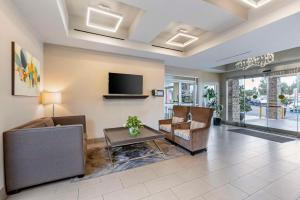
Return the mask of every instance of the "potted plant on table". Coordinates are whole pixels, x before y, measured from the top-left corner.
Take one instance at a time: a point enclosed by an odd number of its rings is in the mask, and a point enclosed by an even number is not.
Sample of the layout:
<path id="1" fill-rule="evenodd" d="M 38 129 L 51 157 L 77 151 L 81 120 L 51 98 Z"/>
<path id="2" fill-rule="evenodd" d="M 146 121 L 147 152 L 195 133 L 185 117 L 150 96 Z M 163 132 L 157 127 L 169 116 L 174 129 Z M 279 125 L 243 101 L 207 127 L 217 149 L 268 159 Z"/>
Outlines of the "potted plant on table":
<path id="1" fill-rule="evenodd" d="M 129 116 L 127 120 L 127 124 L 126 122 L 125 127 L 129 129 L 129 135 L 135 137 L 139 135 L 140 133 L 140 128 L 144 127 L 143 126 L 142 122 L 139 120 L 137 116 Z"/>
<path id="2" fill-rule="evenodd" d="M 216 117 L 213 118 L 213 124 L 216 126 L 220 126 L 221 124 L 221 118 L 223 111 L 223 105 L 221 104 L 217 104 L 215 107 Z"/>

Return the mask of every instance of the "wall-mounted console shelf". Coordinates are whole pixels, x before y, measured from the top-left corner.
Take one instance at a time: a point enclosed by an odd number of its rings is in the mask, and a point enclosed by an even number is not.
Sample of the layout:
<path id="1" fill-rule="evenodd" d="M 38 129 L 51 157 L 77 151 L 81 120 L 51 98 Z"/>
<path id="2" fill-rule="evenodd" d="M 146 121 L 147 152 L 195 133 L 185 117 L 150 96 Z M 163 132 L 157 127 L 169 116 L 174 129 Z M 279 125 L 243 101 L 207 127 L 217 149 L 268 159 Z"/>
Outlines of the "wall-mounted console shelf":
<path id="1" fill-rule="evenodd" d="M 108 99 L 145 99 L 149 97 L 149 95 L 103 95 L 103 98 Z"/>

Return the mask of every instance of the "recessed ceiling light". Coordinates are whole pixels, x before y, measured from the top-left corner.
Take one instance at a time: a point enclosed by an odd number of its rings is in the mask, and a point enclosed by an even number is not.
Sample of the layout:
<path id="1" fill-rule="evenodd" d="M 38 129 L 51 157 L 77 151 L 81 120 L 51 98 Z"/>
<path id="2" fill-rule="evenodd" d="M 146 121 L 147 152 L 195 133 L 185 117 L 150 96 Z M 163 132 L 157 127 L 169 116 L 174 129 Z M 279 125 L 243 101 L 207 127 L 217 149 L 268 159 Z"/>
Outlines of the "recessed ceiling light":
<path id="1" fill-rule="evenodd" d="M 102 10 L 91 7 L 88 7 L 87 13 L 86 24 L 89 27 L 95 28 L 101 30 L 112 32 L 116 32 L 118 29 L 120 25 L 123 20 L 123 16 L 113 13 L 108 10 Z M 116 19 L 117 20 L 116 24 L 112 27 L 103 26 L 98 24 L 92 23 L 90 19 L 91 17 L 91 13 L 94 12 L 98 14 L 108 16 Z"/>
<path id="2" fill-rule="evenodd" d="M 240 0 L 243 2 L 255 8 L 257 8 L 262 6 L 272 1 L 273 0 Z"/>
<path id="3" fill-rule="evenodd" d="M 178 33 L 167 41 L 166 44 L 179 47 L 185 47 L 193 43 L 199 39 L 198 37 L 191 35 L 181 32 Z M 183 42 L 181 42 L 175 41 L 181 38 L 183 38 L 187 41 Z"/>

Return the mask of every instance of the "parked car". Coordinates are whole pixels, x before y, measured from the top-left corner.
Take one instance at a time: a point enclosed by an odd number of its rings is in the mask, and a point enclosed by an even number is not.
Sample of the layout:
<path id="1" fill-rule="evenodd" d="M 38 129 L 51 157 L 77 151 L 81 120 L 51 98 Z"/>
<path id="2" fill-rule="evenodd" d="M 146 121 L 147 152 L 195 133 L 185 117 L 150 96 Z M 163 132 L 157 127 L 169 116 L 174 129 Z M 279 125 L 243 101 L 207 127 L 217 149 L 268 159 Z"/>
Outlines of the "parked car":
<path id="1" fill-rule="evenodd" d="M 261 105 L 260 104 L 260 100 L 256 99 L 253 99 L 249 101 L 250 105 L 257 106 Z"/>
<path id="2" fill-rule="evenodd" d="M 290 112 L 299 112 L 300 110 L 300 101 L 295 101 L 297 102 L 292 102 L 292 103 L 288 105 L 288 108 Z"/>

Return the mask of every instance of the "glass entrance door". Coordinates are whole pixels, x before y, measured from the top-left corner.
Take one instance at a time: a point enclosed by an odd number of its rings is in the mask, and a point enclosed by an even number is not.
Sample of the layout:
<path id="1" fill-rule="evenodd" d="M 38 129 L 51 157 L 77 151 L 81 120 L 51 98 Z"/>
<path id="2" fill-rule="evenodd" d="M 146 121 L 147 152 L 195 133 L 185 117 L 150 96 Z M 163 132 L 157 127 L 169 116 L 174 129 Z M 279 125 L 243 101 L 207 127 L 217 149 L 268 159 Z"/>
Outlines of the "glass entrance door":
<path id="1" fill-rule="evenodd" d="M 298 114 L 300 110 L 299 106 L 298 93 L 299 95 L 297 84 L 298 79 L 296 75 L 291 75 L 287 76 L 273 76 L 269 77 L 270 82 L 269 87 L 270 99 L 272 100 L 272 104 L 270 104 L 269 125 L 270 128 L 279 129 L 284 129 L 282 130 L 297 132 L 298 130 Z"/>
<path id="2" fill-rule="evenodd" d="M 249 124 L 259 126 L 268 127 L 268 122 L 270 111 L 269 107 L 268 88 L 268 78 L 266 77 L 255 77 L 251 78 L 245 78 L 244 80 L 245 84 L 244 91 L 244 102 L 243 109 L 245 116 L 245 124 Z"/>
<path id="3" fill-rule="evenodd" d="M 226 121 L 237 123 L 240 125 L 249 126 L 249 125 L 263 127 L 267 129 L 288 131 L 288 132 L 299 135 L 299 124 L 300 102 L 300 94 L 299 85 L 300 75 L 296 74 L 292 74 L 288 75 L 264 76 L 249 77 L 234 79 L 229 79 L 227 82 L 227 90 Z"/>

